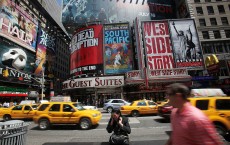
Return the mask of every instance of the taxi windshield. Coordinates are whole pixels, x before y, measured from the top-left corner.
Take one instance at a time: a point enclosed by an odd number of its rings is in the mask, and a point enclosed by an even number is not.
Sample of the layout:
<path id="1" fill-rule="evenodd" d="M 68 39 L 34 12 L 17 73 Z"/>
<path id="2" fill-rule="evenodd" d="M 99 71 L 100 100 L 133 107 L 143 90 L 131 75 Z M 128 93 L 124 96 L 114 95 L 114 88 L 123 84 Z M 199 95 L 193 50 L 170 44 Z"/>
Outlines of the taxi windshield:
<path id="1" fill-rule="evenodd" d="M 73 106 L 79 110 L 85 110 L 80 103 L 73 103 Z"/>

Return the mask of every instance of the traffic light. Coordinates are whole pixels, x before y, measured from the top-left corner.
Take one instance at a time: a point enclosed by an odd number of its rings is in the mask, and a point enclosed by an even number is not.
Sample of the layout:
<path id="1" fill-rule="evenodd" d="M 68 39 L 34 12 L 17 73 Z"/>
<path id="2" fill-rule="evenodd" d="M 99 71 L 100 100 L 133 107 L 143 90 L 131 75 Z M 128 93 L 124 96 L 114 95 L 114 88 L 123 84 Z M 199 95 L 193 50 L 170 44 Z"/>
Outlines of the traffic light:
<path id="1" fill-rule="evenodd" d="M 3 70 L 3 77 L 8 77 L 9 76 L 9 72 L 8 69 L 4 69 L 6 70 Z"/>

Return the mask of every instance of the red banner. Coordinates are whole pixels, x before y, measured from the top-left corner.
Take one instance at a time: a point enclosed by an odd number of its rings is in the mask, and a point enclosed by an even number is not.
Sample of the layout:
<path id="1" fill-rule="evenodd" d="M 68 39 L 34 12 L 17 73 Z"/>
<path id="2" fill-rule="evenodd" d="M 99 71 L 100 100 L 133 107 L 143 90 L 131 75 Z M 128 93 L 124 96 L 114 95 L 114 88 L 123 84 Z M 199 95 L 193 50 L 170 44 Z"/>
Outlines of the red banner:
<path id="1" fill-rule="evenodd" d="M 73 37 L 71 43 L 71 57 L 70 68 L 71 74 L 75 73 L 79 74 L 96 73 L 96 71 L 100 71 L 103 72 L 102 68 L 103 64 L 102 49 L 103 40 L 102 33 L 102 25 L 93 25 L 78 30 L 76 34 Z"/>
<path id="2" fill-rule="evenodd" d="M 162 69 L 170 69 L 174 68 L 174 62 L 172 50 L 171 45 L 169 32 L 168 25 L 167 21 L 152 21 L 150 22 L 144 22 L 143 24 L 143 28 L 145 41 L 147 60 L 147 67 L 149 70 Z"/>

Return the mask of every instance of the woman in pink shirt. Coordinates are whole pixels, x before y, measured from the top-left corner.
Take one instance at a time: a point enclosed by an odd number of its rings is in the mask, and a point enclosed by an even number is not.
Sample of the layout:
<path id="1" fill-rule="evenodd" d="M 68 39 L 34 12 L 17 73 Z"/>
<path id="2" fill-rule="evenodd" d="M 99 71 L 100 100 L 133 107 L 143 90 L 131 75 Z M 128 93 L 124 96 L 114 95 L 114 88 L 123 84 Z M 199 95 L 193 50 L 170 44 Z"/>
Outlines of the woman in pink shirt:
<path id="1" fill-rule="evenodd" d="M 167 90 L 168 97 L 169 99 L 169 103 L 175 108 L 172 110 L 171 117 L 171 121 L 172 131 L 173 131 L 166 145 L 222 145 L 224 144 L 221 140 L 212 123 L 204 113 L 197 108 L 193 106 L 189 103 L 187 99 L 190 95 L 190 90 L 185 86 L 181 84 L 177 83 L 170 85 Z"/>

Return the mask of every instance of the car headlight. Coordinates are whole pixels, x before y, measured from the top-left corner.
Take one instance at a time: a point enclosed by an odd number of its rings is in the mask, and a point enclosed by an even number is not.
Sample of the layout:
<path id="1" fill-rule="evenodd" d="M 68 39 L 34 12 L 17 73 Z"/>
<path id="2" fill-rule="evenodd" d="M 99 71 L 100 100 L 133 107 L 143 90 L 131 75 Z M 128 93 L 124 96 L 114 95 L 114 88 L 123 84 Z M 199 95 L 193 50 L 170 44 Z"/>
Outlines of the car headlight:
<path id="1" fill-rule="evenodd" d="M 97 114 L 92 114 L 93 117 L 97 117 L 99 115 Z"/>

